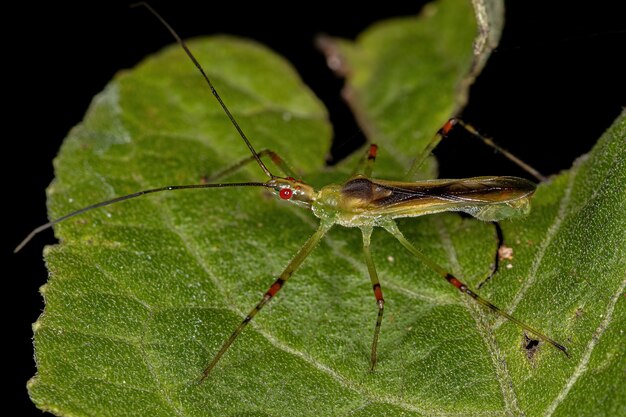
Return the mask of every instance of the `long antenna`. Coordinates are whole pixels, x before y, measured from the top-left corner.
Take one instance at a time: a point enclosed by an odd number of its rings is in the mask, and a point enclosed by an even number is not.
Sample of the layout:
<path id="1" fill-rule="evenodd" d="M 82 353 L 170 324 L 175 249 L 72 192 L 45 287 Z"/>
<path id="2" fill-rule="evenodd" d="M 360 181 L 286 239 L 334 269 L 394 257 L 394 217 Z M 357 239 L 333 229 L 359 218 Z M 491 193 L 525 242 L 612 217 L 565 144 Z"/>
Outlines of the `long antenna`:
<path id="1" fill-rule="evenodd" d="M 144 190 L 123 196 L 118 197 L 91 205 L 75 211 L 53 220 L 38 227 L 31 231 L 27 237 L 14 249 L 14 254 L 22 249 L 35 235 L 67 219 L 91 210 L 138 197 L 148 194 L 166 191 L 173 191 L 187 189 L 210 188 L 239 187 L 252 186 L 272 188 L 263 182 L 243 182 L 241 183 L 200 184 L 166 186 L 152 189 Z"/>
<path id="2" fill-rule="evenodd" d="M 14 254 L 19 251 L 35 236 L 39 233 L 67 219 L 94 209 L 153 193 L 186 189 L 211 188 L 236 187 L 254 186 L 261 187 L 270 187 L 266 183 L 256 182 L 245 182 L 241 183 L 199 184 L 168 186 L 140 191 L 134 193 L 104 201 L 88 206 L 48 222 L 32 230 L 20 244 L 14 250 Z M 223 101 L 204 70 L 193 54 L 182 39 L 170 25 L 148 4 L 144 2 L 135 3 L 130 7 L 138 7 L 142 6 L 146 8 L 160 21 L 176 40 L 199 71 L 209 86 L 211 91 L 235 128 L 248 147 L 253 157 L 267 176 L 271 179 L 276 178 L 261 160 L 259 155 L 255 150 L 235 119 Z"/>
<path id="3" fill-rule="evenodd" d="M 217 100 L 235 128 L 248 147 L 256 161 L 261 168 L 270 179 L 275 178 L 275 177 L 264 164 L 236 120 L 223 101 L 215 88 L 204 70 L 184 41 L 162 16 L 155 11 L 147 2 L 139 2 L 138 3 L 132 4 L 131 7 L 144 7 L 154 15 L 171 34 L 176 40 L 205 79 L 212 93 Z"/>

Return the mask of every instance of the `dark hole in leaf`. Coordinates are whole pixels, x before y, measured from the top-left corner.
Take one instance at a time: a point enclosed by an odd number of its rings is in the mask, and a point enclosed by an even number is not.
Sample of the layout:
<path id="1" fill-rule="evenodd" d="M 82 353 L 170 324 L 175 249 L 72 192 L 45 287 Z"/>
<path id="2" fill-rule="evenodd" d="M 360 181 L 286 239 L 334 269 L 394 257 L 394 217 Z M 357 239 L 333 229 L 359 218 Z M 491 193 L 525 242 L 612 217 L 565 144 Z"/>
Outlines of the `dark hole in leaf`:
<path id="1" fill-rule="evenodd" d="M 530 337 L 525 333 L 524 338 L 522 342 L 522 345 L 526 352 L 526 356 L 528 360 L 532 362 L 535 354 L 536 354 L 539 348 L 539 340 L 533 339 Z"/>
<path id="2" fill-rule="evenodd" d="M 539 345 L 539 341 L 538 340 L 530 339 L 526 344 L 525 349 L 530 350 L 534 350 Z"/>

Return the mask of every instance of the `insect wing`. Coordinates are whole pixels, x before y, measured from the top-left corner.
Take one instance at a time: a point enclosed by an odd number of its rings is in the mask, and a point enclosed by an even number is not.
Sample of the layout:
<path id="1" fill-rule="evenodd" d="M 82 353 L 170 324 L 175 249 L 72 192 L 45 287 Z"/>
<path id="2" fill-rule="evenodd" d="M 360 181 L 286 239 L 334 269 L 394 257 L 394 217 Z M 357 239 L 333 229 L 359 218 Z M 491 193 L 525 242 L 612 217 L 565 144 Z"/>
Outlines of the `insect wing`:
<path id="1" fill-rule="evenodd" d="M 475 177 L 464 179 L 448 179 L 423 181 L 410 183 L 378 180 L 372 180 L 376 197 L 371 200 L 370 207 L 373 211 L 390 215 L 395 218 L 402 217 L 411 217 L 447 211 L 462 211 L 485 221 L 494 221 L 510 217 L 526 214 L 530 208 L 530 198 L 535 190 L 535 185 L 527 180 L 515 177 Z"/>

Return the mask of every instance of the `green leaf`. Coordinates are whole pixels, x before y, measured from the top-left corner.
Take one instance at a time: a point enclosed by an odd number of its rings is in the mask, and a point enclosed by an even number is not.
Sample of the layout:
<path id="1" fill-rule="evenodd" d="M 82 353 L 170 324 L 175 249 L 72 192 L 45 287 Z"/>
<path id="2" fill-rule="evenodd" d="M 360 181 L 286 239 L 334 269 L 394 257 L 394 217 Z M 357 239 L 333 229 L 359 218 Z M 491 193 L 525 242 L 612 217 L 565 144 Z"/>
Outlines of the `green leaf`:
<path id="1" fill-rule="evenodd" d="M 38 407 L 65 416 L 110 415 L 120 416 L 293 415 L 617 415 L 624 408 L 623 343 L 626 254 L 623 232 L 626 228 L 626 118 L 622 117 L 575 167 L 539 187 L 530 217 L 502 223 L 505 237 L 514 254 L 481 289 L 480 294 L 569 347 L 571 359 L 544 344 L 529 352 L 523 330 L 486 312 L 412 257 L 390 236 L 378 230 L 372 238 L 372 248 L 386 300 L 377 371 L 368 372 L 369 352 L 376 312 L 358 230 L 335 227 L 272 302 L 259 313 L 203 384 L 196 382 L 219 347 L 315 229 L 317 221 L 310 213 L 276 200 L 258 189 L 229 189 L 164 193 L 106 207 L 60 224 L 55 230 L 61 243 L 45 250 L 51 280 L 42 288 L 46 310 L 34 326 L 38 373 L 29 383 L 29 394 Z M 186 57 L 173 46 L 118 77 L 95 100 L 84 121 L 70 133 L 55 163 L 57 178 L 49 190 L 51 218 L 101 200 L 155 186 L 192 183 L 250 155 Z M 322 167 L 331 132 L 323 109 L 285 62 L 255 43 L 223 37 L 197 40 L 189 44 L 257 149 L 272 148 L 316 186 L 337 175 Z M 497 245 L 491 225 L 451 214 L 399 221 L 407 238 L 474 288 L 487 276 Z M 438 107 L 415 122 L 427 140 L 457 106 L 458 94 L 426 91 L 409 95 Z M 437 36 L 447 37 L 446 31 L 474 33 L 460 25 L 461 20 L 473 27 L 471 9 L 449 0 L 432 9 L 418 24 L 427 26 L 434 18 L 451 21 L 437 23 Z M 463 73 L 470 63 L 471 49 L 451 64 L 446 52 L 442 68 L 456 68 L 448 86 L 466 82 Z M 227 180 L 264 180 L 262 170 L 251 165 Z M 404 155 L 416 154 L 420 144 L 397 144 L 391 128 L 388 141 Z M 433 67 L 441 64 L 440 57 L 428 52 L 423 52 Z M 450 72 L 433 70 L 433 84 L 440 85 L 436 75 Z M 466 19 L 446 17 L 450 13 L 465 13 Z M 391 91 L 394 100 L 406 98 Z M 374 37 L 375 28 L 362 38 Z"/>
<path id="2" fill-rule="evenodd" d="M 381 150 L 376 162 L 376 175 L 399 178 L 404 174 L 420 149 L 424 148 L 444 122 L 466 102 L 468 87 L 476 74 L 470 71 L 474 56 L 472 46 L 477 30 L 472 14 L 471 3 L 464 1 L 449 0 L 427 5 L 419 18 L 406 17 L 387 20 L 373 26 L 359 36 L 356 42 L 327 38 L 321 43 L 332 68 L 341 75 L 346 75 L 349 82 L 343 93 L 370 141 L 379 145 Z M 478 54 L 487 55 L 490 50 L 485 46 Z M 425 172 L 433 172 L 432 167 Z"/>

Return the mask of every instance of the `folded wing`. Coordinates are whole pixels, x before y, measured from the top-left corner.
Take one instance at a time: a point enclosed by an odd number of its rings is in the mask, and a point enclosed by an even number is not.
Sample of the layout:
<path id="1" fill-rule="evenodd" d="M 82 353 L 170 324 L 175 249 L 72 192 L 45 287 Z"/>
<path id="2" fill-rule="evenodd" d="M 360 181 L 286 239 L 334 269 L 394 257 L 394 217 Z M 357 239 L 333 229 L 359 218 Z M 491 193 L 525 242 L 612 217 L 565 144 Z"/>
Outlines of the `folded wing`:
<path id="1" fill-rule="evenodd" d="M 443 179 L 414 182 L 402 182 L 379 180 L 357 177 L 344 184 L 342 191 L 346 199 L 348 209 L 372 216 L 412 217 L 447 211 L 462 211 L 484 221 L 495 221 L 510 217 L 527 214 L 530 209 L 530 199 L 536 188 L 534 183 L 518 177 L 477 177 L 462 179 Z"/>

